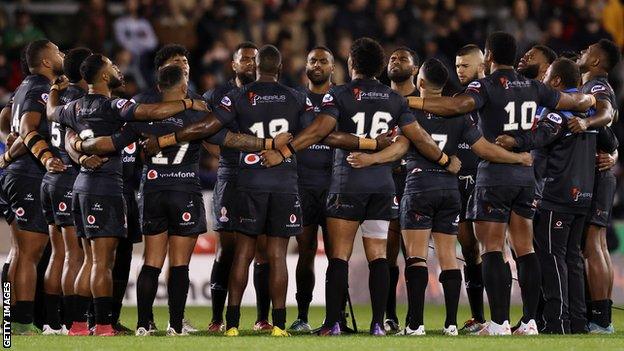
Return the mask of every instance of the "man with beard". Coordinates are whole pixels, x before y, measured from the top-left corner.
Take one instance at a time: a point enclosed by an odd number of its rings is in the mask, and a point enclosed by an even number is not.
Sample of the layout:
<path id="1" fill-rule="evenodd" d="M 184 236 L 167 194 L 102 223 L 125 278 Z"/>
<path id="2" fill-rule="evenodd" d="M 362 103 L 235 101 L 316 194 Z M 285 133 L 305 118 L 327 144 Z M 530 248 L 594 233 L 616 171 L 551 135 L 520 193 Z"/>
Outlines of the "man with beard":
<path id="1" fill-rule="evenodd" d="M 520 60 L 517 68 L 518 72 L 527 78 L 543 81 L 544 77 L 549 66 L 557 59 L 557 55 L 550 47 L 543 45 L 536 45 L 529 49 Z"/>
<path id="2" fill-rule="evenodd" d="M 591 210 L 586 228 L 584 254 L 586 261 L 586 270 L 590 299 L 590 318 L 589 328 L 591 333 L 604 334 L 611 334 L 615 332 L 611 322 L 611 297 L 614 275 L 606 240 L 606 229 L 610 219 L 614 196 L 616 189 L 616 178 L 612 169 L 615 159 L 609 154 L 609 150 L 597 149 L 597 166 Z M 603 39 L 583 50 L 578 61 L 582 76 L 582 92 L 592 94 L 597 100 L 595 110 L 591 110 L 587 119 L 575 119 L 569 122 L 572 132 L 582 132 L 589 128 L 602 126 L 599 130 L 599 139 L 601 134 L 614 135 L 608 124 L 617 121 L 617 107 L 615 94 L 608 81 L 608 73 L 617 65 L 621 58 L 620 50 L 614 42 Z"/>
<path id="3" fill-rule="evenodd" d="M 31 74 L 25 78 L 15 92 L 12 107 L 13 118 L 11 125 L 12 132 L 19 133 L 24 145 L 31 151 L 11 159 L 9 152 L 4 154 L 5 161 L 9 162 L 2 187 L 16 216 L 18 230 L 15 235 L 18 249 L 15 278 L 15 305 L 11 312 L 13 332 L 19 334 L 31 334 L 40 332 L 33 324 L 34 302 L 37 277 L 36 269 L 48 241 L 48 230 L 41 203 L 40 188 L 45 171 L 54 172 L 62 172 L 66 169 L 61 160 L 52 153 L 49 145 L 50 137 L 45 107 L 51 83 L 63 73 L 63 55 L 55 44 L 47 40 L 37 40 L 29 44 L 25 51 L 26 60 Z"/>
<path id="4" fill-rule="evenodd" d="M 464 324 L 463 329 L 469 332 L 475 332 L 481 329 L 485 322 L 483 302 L 483 280 L 479 244 L 474 232 L 473 222 L 467 218 L 466 214 L 468 206 L 468 201 L 473 192 L 478 164 L 480 160 L 467 143 L 459 143 L 456 156 L 462 161 L 462 167 L 458 175 L 459 187 L 461 198 L 461 206 L 458 231 L 458 240 L 462 250 L 462 254 L 465 262 L 464 269 L 465 286 L 472 316 Z M 464 87 L 472 81 L 485 78 L 484 56 L 479 47 L 472 43 L 461 48 L 456 54 L 456 72 L 460 82 Z M 468 115 L 476 125 L 478 122 L 479 113 L 475 111 Z"/>
<path id="5" fill-rule="evenodd" d="M 91 291 L 94 297 L 95 319 L 95 335 L 112 336 L 116 333 L 111 324 L 113 297 L 112 270 L 115 258 L 115 252 L 119 239 L 126 237 L 126 210 L 123 193 L 121 150 L 129 144 L 128 140 L 116 137 L 115 142 L 117 152 L 107 154 L 108 160 L 100 169 L 92 170 L 82 167 L 73 188 L 73 208 L 76 223 L 83 228 L 86 238 L 90 240 L 93 263 L 91 274 Z M 115 99 L 111 97 L 111 91 L 123 85 L 120 70 L 106 57 L 96 54 L 88 57 L 80 67 L 81 74 L 89 86 L 89 94 L 66 105 L 59 106 L 58 91 L 64 87 L 54 84 L 50 89 L 50 98 L 47 105 L 48 119 L 71 127 L 83 140 L 105 135 L 111 135 L 122 127 L 124 122 L 135 120 L 161 120 L 190 108 L 202 111 L 208 110 L 203 101 L 187 99 L 155 104 L 139 104 L 123 99 Z M 75 311 L 75 320 L 70 331 L 70 335 L 89 335 L 90 331 L 82 316 L 87 311 Z M 78 151 L 82 151 L 80 139 L 71 146 Z"/>

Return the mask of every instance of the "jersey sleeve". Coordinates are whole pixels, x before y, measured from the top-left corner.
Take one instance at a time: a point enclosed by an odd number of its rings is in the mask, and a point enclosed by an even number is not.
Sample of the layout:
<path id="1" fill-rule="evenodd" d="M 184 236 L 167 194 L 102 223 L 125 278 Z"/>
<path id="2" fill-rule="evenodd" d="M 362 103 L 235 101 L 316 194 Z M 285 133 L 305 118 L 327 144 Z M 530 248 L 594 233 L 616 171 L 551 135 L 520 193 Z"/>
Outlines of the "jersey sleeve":
<path id="1" fill-rule="evenodd" d="M 610 91 L 608 87 L 604 84 L 600 82 L 595 82 L 595 84 L 591 85 L 588 90 L 587 93 L 592 94 L 596 99 L 597 100 L 603 100 L 608 102 L 611 103 L 610 96 Z M 615 106 L 612 107 L 615 108 Z"/>
<path id="2" fill-rule="evenodd" d="M 320 111 L 321 114 L 325 114 L 333 117 L 337 119 L 340 117 L 339 109 L 337 105 L 336 95 L 334 91 L 330 90 L 329 92 L 324 95 L 321 102 Z"/>
<path id="3" fill-rule="evenodd" d="M 487 102 L 489 97 L 487 91 L 485 87 L 484 81 L 480 80 L 476 80 L 470 83 L 469 83 L 465 90 L 463 94 L 464 95 L 472 97 L 475 102 L 476 106 L 475 106 L 477 110 L 482 108 Z"/>
<path id="4" fill-rule="evenodd" d="M 567 123 L 565 117 L 558 113 L 554 112 L 545 111 L 543 113 L 534 129 L 522 133 L 515 136 L 515 139 L 517 144 L 516 151 L 528 151 L 534 149 L 543 147 L 548 145 L 560 138 L 565 129 L 564 128 L 565 124 Z"/>
<path id="5" fill-rule="evenodd" d="M 315 116 L 314 107 L 312 101 L 306 95 L 302 94 L 303 98 L 302 99 L 301 107 L 299 113 L 299 121 L 298 125 L 300 129 L 295 131 L 290 131 L 291 133 L 293 132 L 297 133 L 305 128 L 309 123 L 307 122 L 314 120 Z"/>
<path id="6" fill-rule="evenodd" d="M 226 135 L 227 135 L 228 131 L 226 128 L 221 128 L 217 133 L 205 139 L 208 143 L 221 146 L 224 144 Z"/>
<path id="7" fill-rule="evenodd" d="M 539 106 L 545 107 L 551 109 L 555 109 L 559 101 L 561 93 L 558 91 L 538 81 L 534 81 L 537 85 L 538 90 Z"/>
<path id="8" fill-rule="evenodd" d="M 130 121 L 134 120 L 134 113 L 139 104 L 133 100 L 129 100 L 120 98 L 114 99 L 110 102 L 110 106 L 115 116 L 118 120 L 125 121 Z"/>
<path id="9" fill-rule="evenodd" d="M 397 121 L 397 123 L 399 127 L 403 127 L 412 123 L 416 121 L 416 118 L 414 114 L 410 109 L 407 103 L 406 99 L 405 99 L 401 97 L 401 102 L 399 114 Z"/>
<path id="10" fill-rule="evenodd" d="M 136 123 L 127 123 L 123 126 L 111 136 L 115 150 L 119 151 L 135 141 L 139 140 L 140 136 L 140 131 L 136 129 Z"/>
<path id="11" fill-rule="evenodd" d="M 472 119 L 468 116 L 462 117 L 464 122 L 463 125 L 462 138 L 468 145 L 472 145 L 478 141 L 483 135 L 474 123 Z"/>
<path id="12" fill-rule="evenodd" d="M 38 112 L 45 116 L 46 110 L 46 104 L 48 100 L 48 92 L 43 89 L 33 89 L 26 94 L 24 101 L 23 106 L 21 106 L 21 113 L 30 112 Z"/>
<path id="13" fill-rule="evenodd" d="M 213 111 L 216 117 L 224 126 L 230 123 L 236 119 L 237 113 L 234 102 L 235 97 L 232 92 L 223 96 L 223 97 Z"/>
<path id="14" fill-rule="evenodd" d="M 53 116 L 51 116 L 54 121 L 69 128 L 76 129 L 74 125 L 75 123 L 75 114 L 76 102 L 72 102 L 61 106 L 57 106 L 54 110 Z"/>

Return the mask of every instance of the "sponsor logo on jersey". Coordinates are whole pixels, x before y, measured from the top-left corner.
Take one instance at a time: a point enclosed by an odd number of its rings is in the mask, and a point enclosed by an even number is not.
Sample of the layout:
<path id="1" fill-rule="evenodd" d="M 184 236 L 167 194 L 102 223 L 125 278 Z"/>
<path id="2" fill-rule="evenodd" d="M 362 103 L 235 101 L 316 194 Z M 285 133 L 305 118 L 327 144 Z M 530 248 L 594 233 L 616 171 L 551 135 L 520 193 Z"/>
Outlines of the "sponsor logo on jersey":
<path id="1" fill-rule="evenodd" d="M 136 150 L 136 143 L 132 143 L 130 144 L 124 148 L 124 152 L 128 154 L 134 154 Z"/>
<path id="2" fill-rule="evenodd" d="M 334 100 L 332 95 L 328 93 L 326 93 L 323 97 L 322 102 L 323 104 L 332 102 Z"/>
<path id="3" fill-rule="evenodd" d="M 389 94 L 387 93 L 375 92 L 365 92 L 359 88 L 358 89 L 357 87 L 353 89 L 353 93 L 354 97 L 357 101 L 366 100 L 388 100 L 389 98 Z"/>
<path id="4" fill-rule="evenodd" d="M 507 78 L 505 77 L 500 77 L 499 80 L 501 84 L 506 90 L 509 89 L 509 82 Z"/>
<path id="5" fill-rule="evenodd" d="M 603 85 L 596 85 L 591 88 L 591 92 L 592 94 L 600 92 L 602 92 L 606 91 L 606 87 Z"/>
<path id="6" fill-rule="evenodd" d="M 49 94 L 48 93 L 44 93 L 41 95 L 41 99 L 42 99 L 44 103 L 47 103 L 49 98 Z"/>
<path id="7" fill-rule="evenodd" d="M 25 210 L 21 207 L 19 207 L 15 212 L 16 216 L 20 217 L 24 216 L 25 212 Z"/>
<path id="8" fill-rule="evenodd" d="M 150 170 L 147 174 L 147 179 L 149 180 L 153 180 L 157 178 L 164 179 L 181 179 L 194 178 L 196 177 L 196 173 L 191 171 L 187 172 L 178 171 L 176 172 L 163 173 L 159 173 L 155 170 Z"/>
<path id="9" fill-rule="evenodd" d="M 244 158 L 244 162 L 247 164 L 252 165 L 257 163 L 260 162 L 260 157 L 256 154 L 247 154 Z"/>
<path id="10" fill-rule="evenodd" d="M 460 142 L 457 146 L 458 149 L 469 150 L 471 149 L 469 145 L 467 143 L 463 142 L 461 144 Z"/>
<path id="11" fill-rule="evenodd" d="M 286 102 L 286 95 L 259 95 L 253 92 L 249 92 L 248 97 L 249 101 L 252 106 L 256 106 L 257 104 L 266 103 L 282 103 Z"/>
<path id="12" fill-rule="evenodd" d="M 89 215 L 88 214 L 87 219 L 88 224 L 93 225 L 96 221 L 96 220 L 95 216 L 91 215 Z"/>
<path id="13" fill-rule="evenodd" d="M 131 102 L 130 101 L 126 99 L 118 99 L 116 103 L 116 107 L 119 109 L 122 109 L 126 104 L 127 103 Z"/>
<path id="14" fill-rule="evenodd" d="M 62 212 L 65 212 L 67 210 L 67 206 L 65 202 L 60 202 L 58 206 L 58 210 Z"/>
<path id="15" fill-rule="evenodd" d="M 188 212 L 184 212 L 182 215 L 182 220 L 185 222 L 189 222 L 191 219 L 191 214 Z"/>
<path id="16" fill-rule="evenodd" d="M 481 88 L 481 83 L 477 81 L 472 81 L 474 82 L 469 83 L 467 87 L 468 88 L 478 89 Z"/>
<path id="17" fill-rule="evenodd" d="M 293 224 L 297 221 L 297 218 L 295 214 L 291 214 L 289 218 L 290 223 Z"/>
<path id="18" fill-rule="evenodd" d="M 414 168 L 411 172 L 411 173 L 415 173 L 422 172 L 422 169 L 420 168 Z"/>
<path id="19" fill-rule="evenodd" d="M 562 225 L 563 225 L 562 221 L 558 220 L 560 221 L 556 221 L 554 227 L 554 229 L 562 229 Z"/>
<path id="20" fill-rule="evenodd" d="M 548 113 L 547 118 L 549 120 L 557 124 L 561 124 L 563 120 L 562 121 L 562 117 L 555 113 Z"/>
<path id="21" fill-rule="evenodd" d="M 149 180 L 153 180 L 159 177 L 157 171 L 152 169 L 147 172 L 147 179 Z"/>
<path id="22" fill-rule="evenodd" d="M 221 215 L 221 217 L 219 219 L 220 222 L 226 223 L 230 220 L 229 219 L 227 216 L 227 209 L 226 207 L 222 207 L 220 211 Z"/>
<path id="23" fill-rule="evenodd" d="M 221 104 L 225 106 L 229 107 L 232 105 L 232 101 L 228 98 L 230 97 L 224 96 L 221 101 Z"/>
<path id="24" fill-rule="evenodd" d="M 577 202 L 579 199 L 584 198 L 590 199 L 594 196 L 592 192 L 582 192 L 580 188 L 574 187 L 569 191 L 574 202 Z"/>

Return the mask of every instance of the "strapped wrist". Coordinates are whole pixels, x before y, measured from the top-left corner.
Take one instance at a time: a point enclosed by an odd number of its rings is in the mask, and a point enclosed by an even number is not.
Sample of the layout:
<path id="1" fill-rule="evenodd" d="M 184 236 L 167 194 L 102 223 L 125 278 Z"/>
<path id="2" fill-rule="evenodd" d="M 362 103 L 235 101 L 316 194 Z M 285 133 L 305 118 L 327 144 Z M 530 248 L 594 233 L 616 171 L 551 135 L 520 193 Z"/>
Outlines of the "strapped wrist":
<path id="1" fill-rule="evenodd" d="M 358 138 L 358 149 L 363 150 L 376 150 L 378 146 L 378 142 L 374 139 L 364 138 L 359 137 L 361 138 Z"/>
<path id="2" fill-rule="evenodd" d="M 450 159 L 443 151 L 437 162 L 439 165 L 445 168 L 450 164 Z"/>
<path id="3" fill-rule="evenodd" d="M 158 137 L 157 141 L 159 148 L 163 148 L 177 144 L 178 142 L 177 138 L 175 133 L 171 133 Z"/>
<path id="4" fill-rule="evenodd" d="M 271 150 L 275 148 L 274 142 L 272 138 L 264 138 L 263 141 L 263 149 L 266 150 Z"/>
<path id="5" fill-rule="evenodd" d="M 80 156 L 79 160 L 79 164 L 82 165 L 83 165 L 84 162 L 89 156 L 83 154 L 83 155 Z"/>
<path id="6" fill-rule="evenodd" d="M 10 155 L 10 150 L 8 150 L 3 154 L 3 158 L 6 163 L 9 163 L 13 161 L 13 159 Z"/>

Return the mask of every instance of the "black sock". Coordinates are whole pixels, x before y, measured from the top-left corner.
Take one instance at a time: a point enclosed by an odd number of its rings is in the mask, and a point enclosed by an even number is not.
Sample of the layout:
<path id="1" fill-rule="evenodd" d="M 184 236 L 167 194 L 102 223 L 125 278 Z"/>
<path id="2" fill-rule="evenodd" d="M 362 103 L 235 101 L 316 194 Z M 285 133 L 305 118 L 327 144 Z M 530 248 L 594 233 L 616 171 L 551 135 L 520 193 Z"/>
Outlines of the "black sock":
<path id="1" fill-rule="evenodd" d="M 142 327 L 149 330 L 149 323 L 153 317 L 152 309 L 158 288 L 158 277 L 162 269 L 146 265 L 143 265 L 137 280 L 137 309 L 138 315 L 137 328 Z"/>
<path id="2" fill-rule="evenodd" d="M 510 311 L 511 305 L 511 292 L 513 281 L 513 277 L 511 269 L 511 266 L 509 262 L 506 262 L 505 265 L 505 292 L 503 296 L 506 298 L 505 301 L 505 309 L 506 311 Z"/>
<path id="3" fill-rule="evenodd" d="M 451 325 L 457 326 L 457 312 L 461 288 L 462 277 L 460 269 L 454 269 L 452 270 L 445 270 L 440 273 L 439 280 L 443 287 L 446 312 L 445 329 Z"/>
<path id="4" fill-rule="evenodd" d="M 56 294 L 47 294 L 46 292 L 44 302 L 45 306 L 46 318 L 46 323 L 53 329 L 57 330 L 61 328 L 60 307 L 61 296 Z"/>
<path id="5" fill-rule="evenodd" d="M 96 325 L 107 325 L 111 324 L 112 306 L 112 297 L 108 296 L 104 297 L 100 297 L 94 298 L 95 320 Z"/>
<path id="6" fill-rule="evenodd" d="M 261 264 L 254 264 L 254 285 L 256 293 L 257 307 L 257 321 L 267 321 L 269 316 L 270 305 L 269 280 L 269 263 L 263 263 Z"/>
<path id="7" fill-rule="evenodd" d="M 63 323 L 67 329 L 70 329 L 72 324 L 75 313 L 75 305 L 76 295 L 67 295 L 62 297 L 63 311 Z"/>
<path id="8" fill-rule="evenodd" d="M 399 267 L 395 265 L 391 265 L 389 268 L 389 280 L 388 297 L 386 307 L 386 319 L 390 319 L 398 322 L 398 317 L 396 311 L 396 290 L 399 278 Z"/>
<path id="9" fill-rule="evenodd" d="M 387 260 L 386 258 L 380 258 L 369 262 L 369 288 L 373 313 L 371 324 L 371 328 L 376 322 L 383 328 L 383 320 L 388 297 L 389 274 Z"/>
<path id="10" fill-rule="evenodd" d="M 509 285 L 507 281 L 508 274 L 507 272 L 508 268 L 503 259 L 503 254 L 499 251 L 485 253 L 482 255 L 483 279 L 485 288 L 490 306 L 491 314 L 491 318 L 495 323 L 500 324 L 509 319 L 509 307 L 507 304 L 509 299 L 508 295 L 509 289 Z"/>
<path id="11" fill-rule="evenodd" d="M 169 321 L 170 325 L 176 332 L 180 333 L 182 329 L 182 321 L 184 317 L 184 312 L 190 283 L 189 278 L 189 269 L 187 265 L 179 266 L 171 267 L 170 270 L 168 285 L 168 294 L 169 298 L 168 302 L 169 308 Z"/>
<path id="12" fill-rule="evenodd" d="M 89 328 L 93 328 L 94 327 L 96 323 L 95 318 L 95 307 L 94 300 L 95 299 L 91 298 L 89 304 L 87 312 L 87 320 Z"/>
<path id="13" fill-rule="evenodd" d="M 285 329 L 286 317 L 286 310 L 285 308 L 277 309 L 274 308 L 272 311 L 272 321 L 273 325 L 281 329 Z"/>
<path id="14" fill-rule="evenodd" d="M 295 297 L 297 302 L 298 311 L 298 315 L 297 319 L 301 320 L 307 323 L 308 321 L 308 313 L 310 304 L 312 300 L 312 293 L 297 292 Z"/>
<path id="15" fill-rule="evenodd" d="M 33 323 L 34 313 L 34 301 L 17 301 L 12 309 L 11 314 L 12 312 L 12 317 L 11 321 L 14 322 L 24 324 L 29 324 Z"/>
<path id="16" fill-rule="evenodd" d="M 419 326 L 424 324 L 423 321 L 425 293 L 428 282 L 428 268 L 421 266 L 408 266 L 405 270 L 405 277 L 408 293 L 408 298 L 410 306 L 409 310 L 409 327 L 414 330 L 418 328 Z"/>
<path id="17" fill-rule="evenodd" d="M 609 319 L 610 301 L 606 299 L 604 300 L 591 301 L 592 310 L 591 308 L 591 321 L 600 326 L 604 328 L 608 327 L 610 323 Z"/>
<path id="18" fill-rule="evenodd" d="M 474 265 L 465 265 L 464 270 L 466 290 L 472 316 L 477 322 L 481 323 L 485 322 L 484 313 L 484 306 L 483 293 L 484 289 L 482 271 L 482 264 L 481 263 Z"/>
<path id="19" fill-rule="evenodd" d="M 523 303 L 523 315 L 522 322 L 527 323 L 532 319 L 537 319 L 537 309 L 539 304 L 541 284 L 541 271 L 539 261 L 537 256 L 534 252 L 517 258 L 518 272 L 518 277 Z"/>
<path id="20" fill-rule="evenodd" d="M 87 322 L 87 316 L 91 304 L 92 298 L 79 295 L 75 295 L 74 301 L 73 316 L 73 321 L 78 322 Z"/>
<path id="21" fill-rule="evenodd" d="M 233 327 L 239 328 L 240 314 L 240 306 L 228 306 L 226 310 L 226 328 L 229 329 Z"/>
<path id="22" fill-rule="evenodd" d="M 335 323 L 340 321 L 341 313 L 344 308 L 344 302 L 347 291 L 348 283 L 348 262 L 337 258 L 331 258 L 329 262 L 326 275 L 326 308 L 325 327 L 332 327 Z"/>
<path id="23" fill-rule="evenodd" d="M 10 265 L 10 263 L 9 262 L 5 262 L 2 267 L 2 271 L 1 276 L 2 282 L 8 282 L 8 273 Z"/>
<path id="24" fill-rule="evenodd" d="M 315 281 L 315 277 L 314 270 L 301 262 L 298 262 L 296 272 L 296 283 L 297 291 L 295 296 L 296 298 L 298 310 L 298 319 L 308 323 L 308 313 L 310 304 L 312 300 Z"/>
<path id="25" fill-rule="evenodd" d="M 610 298 L 609 300 L 609 304 L 608 315 L 608 321 L 610 325 L 612 322 L 612 310 L 613 302 Z"/>
<path id="26" fill-rule="evenodd" d="M 116 250 L 116 255 L 112 273 L 113 281 L 113 296 L 112 315 L 111 319 L 113 324 L 116 324 L 119 320 L 120 313 L 128 282 L 132 257 L 132 243 L 127 240 L 121 240 Z"/>
<path id="27" fill-rule="evenodd" d="M 212 312 L 212 322 L 216 322 L 218 323 L 223 321 L 223 312 L 227 296 L 227 288 L 229 280 L 229 274 L 231 266 L 219 261 L 215 261 L 212 268 L 211 277 Z"/>

